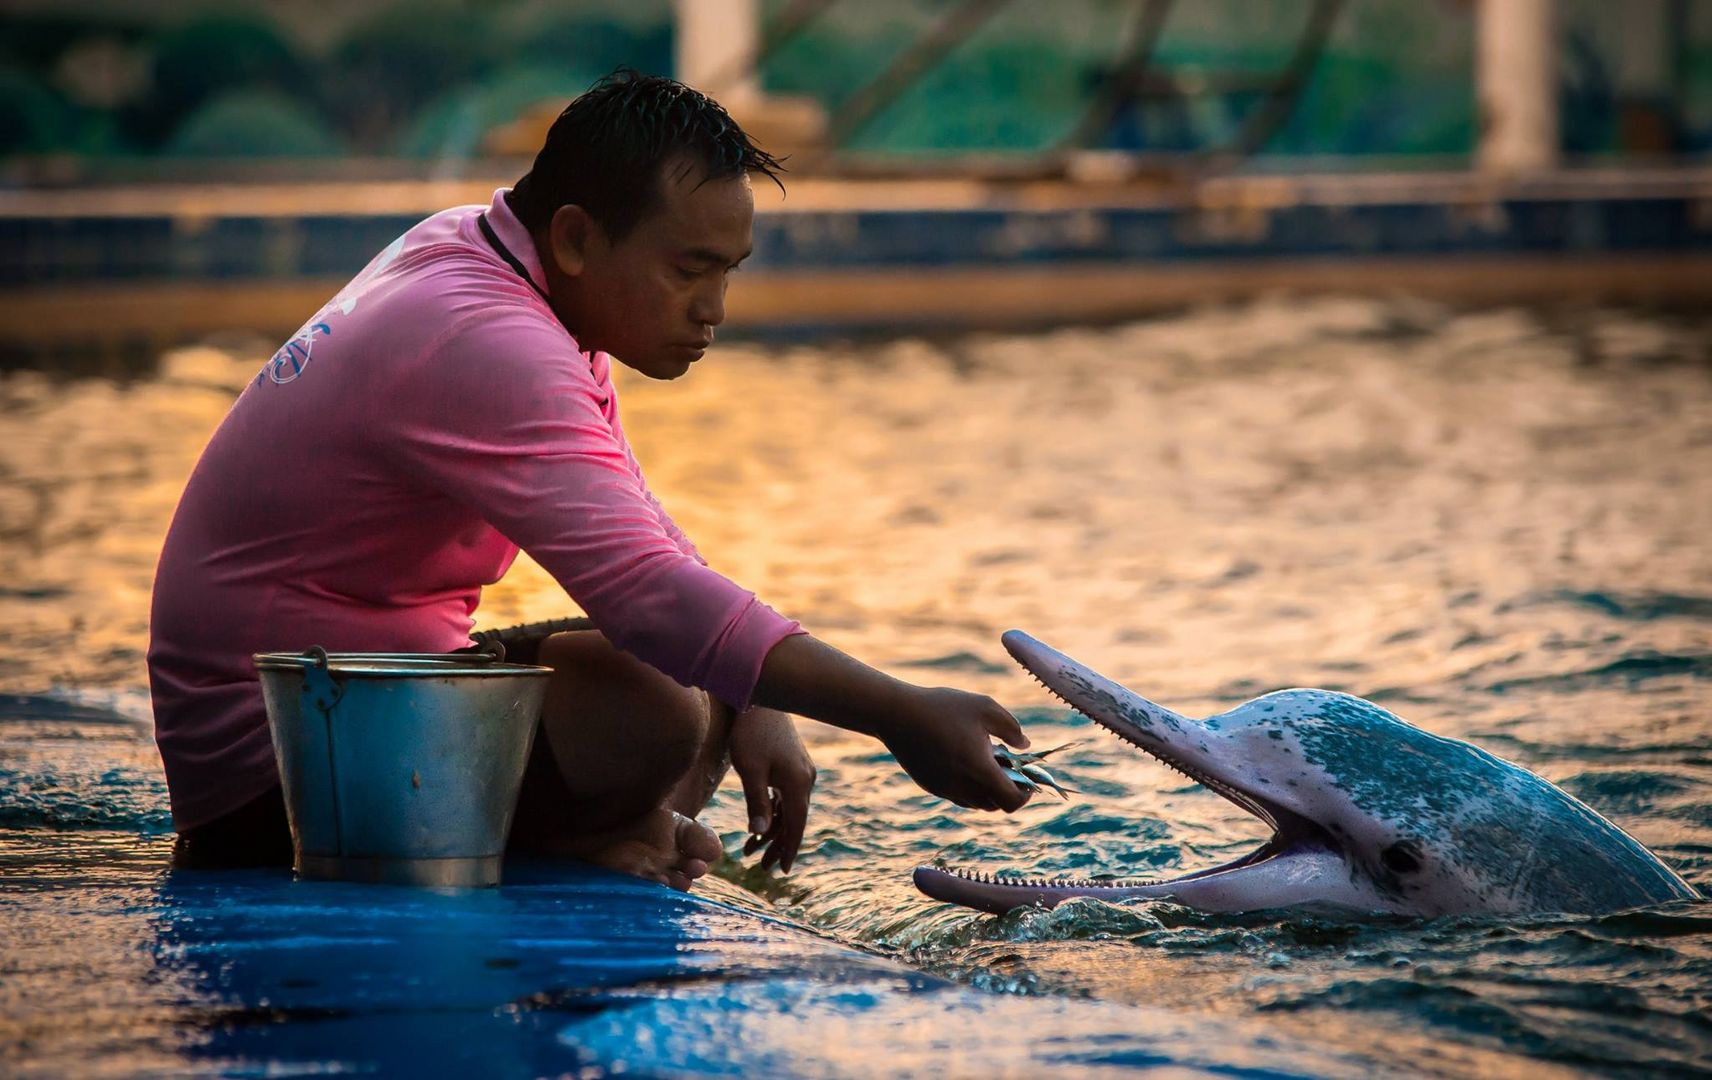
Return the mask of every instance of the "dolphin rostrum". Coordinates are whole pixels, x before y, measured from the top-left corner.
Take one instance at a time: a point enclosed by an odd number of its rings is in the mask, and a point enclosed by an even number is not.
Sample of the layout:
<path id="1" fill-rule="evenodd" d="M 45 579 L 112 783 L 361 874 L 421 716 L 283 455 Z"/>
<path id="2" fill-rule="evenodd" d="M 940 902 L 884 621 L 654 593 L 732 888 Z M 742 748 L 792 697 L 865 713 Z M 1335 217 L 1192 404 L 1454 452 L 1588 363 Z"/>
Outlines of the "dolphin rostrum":
<path id="1" fill-rule="evenodd" d="M 1268 823 L 1274 835 L 1258 849 L 1223 866 L 1168 880 L 1021 880 L 919 866 L 914 875 L 916 887 L 933 898 L 999 914 L 1026 905 L 1052 906 L 1072 897 L 1165 899 L 1209 912 L 1234 912 L 1295 906 L 1428 917 L 1456 913 L 1599 913 L 1700 897 L 1695 890 L 1642 845 L 1579 801 L 1539 776 L 1464 742 L 1426 733 L 1364 699 L 1325 690 L 1297 689 L 1274 692 L 1199 722 L 1179 715 L 1133 693 L 1018 630 L 1002 637 L 1010 654 L 1051 692 L 1093 721 Z"/>

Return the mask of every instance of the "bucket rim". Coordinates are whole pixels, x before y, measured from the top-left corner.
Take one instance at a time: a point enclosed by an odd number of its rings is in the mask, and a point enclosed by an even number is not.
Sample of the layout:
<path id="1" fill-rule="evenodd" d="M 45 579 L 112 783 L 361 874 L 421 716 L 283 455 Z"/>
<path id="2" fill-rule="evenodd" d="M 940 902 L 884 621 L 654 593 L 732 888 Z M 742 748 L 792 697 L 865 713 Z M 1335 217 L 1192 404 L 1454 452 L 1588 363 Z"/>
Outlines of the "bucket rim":
<path id="1" fill-rule="evenodd" d="M 450 676 L 465 677 L 545 677 L 555 670 L 548 666 L 496 663 L 479 654 L 455 653 L 441 654 L 365 652 L 322 652 L 318 653 L 270 652 L 251 654 L 257 671 L 276 672 L 304 672 L 310 668 L 321 667 L 339 678 L 441 678 Z"/>

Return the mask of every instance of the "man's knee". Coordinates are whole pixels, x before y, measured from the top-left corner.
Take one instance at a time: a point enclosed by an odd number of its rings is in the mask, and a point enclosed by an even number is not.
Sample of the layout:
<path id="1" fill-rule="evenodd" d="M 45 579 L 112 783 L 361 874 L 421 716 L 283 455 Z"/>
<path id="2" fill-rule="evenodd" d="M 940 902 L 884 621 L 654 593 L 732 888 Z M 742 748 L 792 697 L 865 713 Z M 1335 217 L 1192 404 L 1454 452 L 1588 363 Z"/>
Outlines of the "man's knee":
<path id="1" fill-rule="evenodd" d="M 693 757 L 706 740 L 710 729 L 708 699 L 704 692 L 683 686 L 652 666 L 616 648 L 597 630 L 556 633 L 541 644 L 540 663 L 555 668 L 545 708 L 549 721 L 559 713 L 569 725 L 580 727 L 590 722 L 614 724 L 630 736 L 640 735 L 655 752 Z M 597 738 L 610 733 L 585 732 Z"/>

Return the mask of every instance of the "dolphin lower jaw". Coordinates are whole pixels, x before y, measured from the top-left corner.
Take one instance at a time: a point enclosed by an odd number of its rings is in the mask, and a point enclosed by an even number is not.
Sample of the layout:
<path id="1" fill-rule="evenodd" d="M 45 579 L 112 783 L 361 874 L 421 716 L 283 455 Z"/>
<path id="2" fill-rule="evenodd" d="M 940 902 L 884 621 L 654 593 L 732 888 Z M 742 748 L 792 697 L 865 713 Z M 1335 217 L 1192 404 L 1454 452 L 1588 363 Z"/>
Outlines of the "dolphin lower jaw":
<path id="1" fill-rule="evenodd" d="M 1173 900 L 1207 911 L 1243 911 L 1278 906 L 1278 881 L 1304 878 L 1294 867 L 1299 864 L 1335 861 L 1340 877 L 1347 877 L 1342 857 L 1318 827 L 1288 811 L 1254 809 L 1274 826 L 1274 834 L 1259 847 L 1229 862 L 1174 877 L 1159 879 L 1032 878 L 1012 877 L 950 867 L 917 867 L 913 879 L 919 890 L 935 899 L 997 914 L 1029 906 L 1051 908 L 1071 898 L 1091 898 L 1112 902 L 1130 899 Z"/>
<path id="2" fill-rule="evenodd" d="M 1397 910 L 1386 899 L 1361 886 L 1340 852 L 1307 840 L 1287 843 L 1276 836 L 1261 847 L 1229 863 L 1166 880 L 1029 879 L 923 866 L 914 871 L 914 884 L 928 897 L 995 914 L 1028 907 L 1052 908 L 1070 899 L 1089 898 L 1110 902 L 1129 900 L 1172 901 L 1207 912 L 1242 912 L 1301 905 L 1369 911 Z"/>
<path id="3" fill-rule="evenodd" d="M 1092 897 L 1112 901 L 1136 897 L 1159 898 L 1158 883 L 1062 879 L 1058 880 L 1007 878 L 960 870 L 921 866 L 914 871 L 913 880 L 919 891 L 934 899 L 998 915 L 1020 908 L 1033 907 L 1052 908 L 1065 901 L 1079 897 Z"/>

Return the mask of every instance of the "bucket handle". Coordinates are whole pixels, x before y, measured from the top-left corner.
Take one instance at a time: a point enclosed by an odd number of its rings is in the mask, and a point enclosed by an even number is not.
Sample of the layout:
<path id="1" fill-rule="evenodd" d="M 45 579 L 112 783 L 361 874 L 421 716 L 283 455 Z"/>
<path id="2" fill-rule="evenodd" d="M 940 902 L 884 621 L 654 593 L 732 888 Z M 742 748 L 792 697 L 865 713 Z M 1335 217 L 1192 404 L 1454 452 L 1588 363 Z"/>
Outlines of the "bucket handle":
<path id="1" fill-rule="evenodd" d="M 472 664 L 503 663 L 506 655 L 504 644 L 496 640 L 485 642 L 469 650 L 450 653 L 420 653 L 406 652 L 374 654 L 388 659 L 453 661 Z M 330 655 L 324 647 L 315 644 L 299 654 L 276 654 L 269 658 L 289 662 L 294 662 L 324 669 L 329 665 Z"/>
<path id="2" fill-rule="evenodd" d="M 315 645 L 306 650 L 299 659 L 307 661 L 304 677 L 304 693 L 311 698 L 312 705 L 330 722 L 332 710 L 342 696 L 343 687 L 331 677 L 329 669 L 329 655 L 323 646 Z"/>
<path id="3" fill-rule="evenodd" d="M 331 676 L 329 651 L 319 645 L 312 645 L 299 655 L 282 655 L 279 659 L 304 664 L 304 691 L 310 697 L 312 705 L 330 719 L 330 714 L 343 694 L 343 686 Z M 454 654 L 471 664 L 503 663 L 506 654 L 503 643 L 491 640 L 460 654 L 418 653 L 385 654 L 390 659 L 444 660 Z"/>

